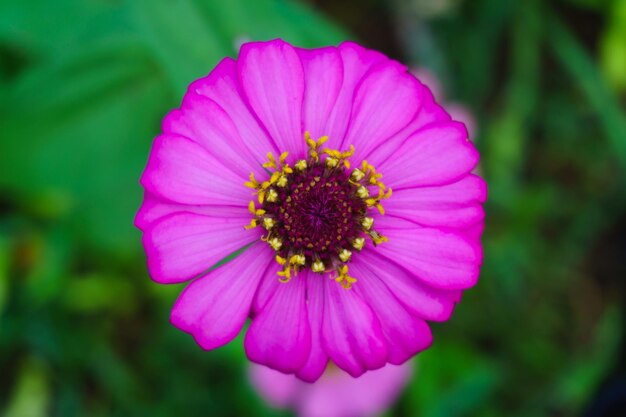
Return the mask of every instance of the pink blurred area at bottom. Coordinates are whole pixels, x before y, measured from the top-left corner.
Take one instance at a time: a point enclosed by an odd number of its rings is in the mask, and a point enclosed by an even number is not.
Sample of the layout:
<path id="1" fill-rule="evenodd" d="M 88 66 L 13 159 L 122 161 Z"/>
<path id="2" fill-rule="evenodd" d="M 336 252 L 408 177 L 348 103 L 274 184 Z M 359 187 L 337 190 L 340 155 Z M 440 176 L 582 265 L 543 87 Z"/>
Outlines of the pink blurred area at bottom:
<path id="1" fill-rule="evenodd" d="M 285 374 L 260 365 L 252 364 L 249 370 L 250 381 L 257 392 L 272 406 L 278 408 L 291 408 L 301 417 L 365 417 L 379 415 L 392 405 L 399 396 L 409 380 L 412 373 L 412 364 L 408 362 L 400 366 L 388 365 L 380 369 L 368 372 L 358 378 L 354 378 L 335 367 L 329 367 L 318 381 L 312 384 L 300 380 L 294 376 Z"/>

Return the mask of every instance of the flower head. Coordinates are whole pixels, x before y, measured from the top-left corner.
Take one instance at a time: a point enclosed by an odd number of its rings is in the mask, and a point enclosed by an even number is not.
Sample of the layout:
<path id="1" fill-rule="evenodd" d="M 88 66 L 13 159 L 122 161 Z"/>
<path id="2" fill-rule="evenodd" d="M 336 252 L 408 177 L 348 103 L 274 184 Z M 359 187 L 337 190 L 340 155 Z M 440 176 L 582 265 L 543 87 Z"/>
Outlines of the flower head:
<path id="1" fill-rule="evenodd" d="M 249 316 L 252 320 L 245 339 L 246 354 L 253 361 L 312 382 L 320 377 L 330 361 L 353 376 L 390 364 L 400 364 L 430 345 L 433 339 L 426 321 L 447 321 L 462 292 L 476 283 L 482 256 L 479 239 L 483 221 L 484 181 L 471 173 L 479 159 L 462 123 L 456 122 L 435 102 L 430 92 L 405 67 L 383 55 L 349 42 L 337 46 L 304 51 L 279 40 L 244 44 L 237 61 L 225 57 L 209 75 L 192 83 L 180 107 L 165 118 L 161 135 L 156 138 L 141 182 L 147 192 L 135 222 L 142 231 L 151 277 L 162 284 L 194 280 L 181 294 L 172 311 L 171 322 L 192 335 L 204 349 L 212 349 L 229 342 L 238 334 Z M 239 251 L 239 255 L 215 268 L 216 263 Z"/>
<path id="2" fill-rule="evenodd" d="M 339 417 L 374 416 L 383 413 L 398 397 L 409 380 L 412 372 L 411 363 L 408 362 L 400 366 L 389 365 L 356 378 L 334 367 L 329 367 L 318 381 L 312 384 L 301 381 L 292 375 L 286 375 L 263 366 L 252 365 L 249 370 L 249 378 L 256 391 L 271 405 L 278 408 L 290 408 L 295 409 L 300 417 Z"/>

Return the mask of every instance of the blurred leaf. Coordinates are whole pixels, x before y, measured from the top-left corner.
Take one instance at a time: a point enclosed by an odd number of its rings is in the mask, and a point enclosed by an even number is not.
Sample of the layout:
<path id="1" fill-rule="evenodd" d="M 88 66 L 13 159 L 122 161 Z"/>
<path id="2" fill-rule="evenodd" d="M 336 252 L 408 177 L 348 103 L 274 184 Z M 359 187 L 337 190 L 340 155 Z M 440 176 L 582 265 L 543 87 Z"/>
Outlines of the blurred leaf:
<path id="1" fill-rule="evenodd" d="M 49 412 L 50 394 L 50 383 L 47 370 L 43 363 L 31 356 L 24 362 L 20 368 L 17 380 L 5 411 L 2 417 L 43 417 L 47 416 Z"/>
<path id="2" fill-rule="evenodd" d="M 111 314 L 126 314 L 133 309 L 133 301 L 134 297 L 132 285 L 127 279 L 117 276 L 109 276 L 98 274 L 93 274 L 81 277 L 75 277 L 69 281 L 63 295 L 63 300 L 65 305 L 69 311 L 88 312 L 100 312 L 107 311 Z"/>
<path id="3" fill-rule="evenodd" d="M 548 38 L 553 51 L 562 66 L 569 74 L 582 91 L 597 114 L 606 135 L 618 161 L 621 165 L 622 169 L 626 169 L 626 117 L 613 93 L 610 89 L 592 60 L 570 32 L 557 17 L 552 16 L 552 35 Z"/>
<path id="4" fill-rule="evenodd" d="M 622 92 L 626 90 L 626 0 L 615 0 L 609 12 L 609 22 L 603 35 L 601 41 L 601 62 L 603 71 L 610 83 Z"/>
<path id="5" fill-rule="evenodd" d="M 604 313 L 596 329 L 592 343 L 586 351 L 574 360 L 571 367 L 560 375 L 556 382 L 556 393 L 557 399 L 560 403 L 577 405 L 577 408 L 583 406 L 585 402 L 589 400 L 589 393 L 594 392 L 599 386 L 606 374 L 611 371 L 613 366 L 619 358 L 619 350 L 621 339 L 621 331 L 623 324 L 619 308 L 615 306 L 609 306 Z"/>
<path id="6" fill-rule="evenodd" d="M 0 187 L 16 190 L 30 201 L 34 201 L 43 194 L 55 193 L 74 205 L 67 215 L 71 217 L 71 225 L 77 236 L 102 245 L 113 246 L 127 252 L 139 236 L 132 227 L 132 215 L 140 201 L 139 176 L 146 157 L 148 145 L 158 125 L 159 111 L 165 108 L 166 99 L 163 81 L 158 71 L 135 44 L 119 44 L 112 48 L 77 51 L 73 59 L 61 65 L 41 68 L 23 79 L 1 103 L 0 129 L 8 140 L 0 141 Z"/>
<path id="7" fill-rule="evenodd" d="M 11 247 L 10 246 L 7 238 L 0 233 L 0 318 L 2 317 L 4 310 L 5 303 L 7 302 L 9 293 L 9 273 L 10 251 Z"/>

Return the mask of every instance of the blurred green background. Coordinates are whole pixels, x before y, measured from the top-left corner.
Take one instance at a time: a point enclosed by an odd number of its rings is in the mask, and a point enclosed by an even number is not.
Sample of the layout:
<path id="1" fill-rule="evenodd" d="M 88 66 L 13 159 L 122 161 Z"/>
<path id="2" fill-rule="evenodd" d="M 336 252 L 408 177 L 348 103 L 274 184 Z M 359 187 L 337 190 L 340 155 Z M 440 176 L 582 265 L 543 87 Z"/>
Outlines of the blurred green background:
<path id="1" fill-rule="evenodd" d="M 0 0 L 0 417 L 77 416 L 260 416 L 291 415 L 268 408 L 249 386 L 241 340 L 209 354 L 168 323 L 169 309 L 182 286 L 159 286 L 148 279 L 138 231 L 131 224 L 142 195 L 138 180 L 163 115 L 179 103 L 188 83 L 205 74 L 225 55 L 234 56 L 241 41 L 281 37 L 301 47 L 314 47 L 352 39 L 382 51 L 412 67 L 427 68 L 438 77 L 448 101 L 462 103 L 473 113 L 478 128 L 474 139 L 482 154 L 481 171 L 490 185 L 484 241 L 485 260 L 480 283 L 465 295 L 450 323 L 434 325 L 435 345 L 417 358 L 415 377 L 388 416 L 560 416 L 603 415 L 595 405 L 616 382 L 624 381 L 624 284 L 626 266 L 626 0 L 516 0 L 318 0 L 301 1 L 255 0 L 23 0 Z"/>

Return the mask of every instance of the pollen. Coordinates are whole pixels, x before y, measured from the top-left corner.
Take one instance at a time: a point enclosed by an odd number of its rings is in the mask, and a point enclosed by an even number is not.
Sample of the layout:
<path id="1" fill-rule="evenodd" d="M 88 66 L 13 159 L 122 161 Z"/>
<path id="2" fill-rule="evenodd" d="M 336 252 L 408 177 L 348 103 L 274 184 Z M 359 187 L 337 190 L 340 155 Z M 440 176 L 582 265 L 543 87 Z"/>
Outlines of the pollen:
<path id="1" fill-rule="evenodd" d="M 359 237 L 355 239 L 354 240 L 352 244 L 352 245 L 355 249 L 360 251 L 364 247 L 365 243 L 365 239 L 361 237 Z"/>
<path id="2" fill-rule="evenodd" d="M 269 245 L 276 251 L 279 251 L 283 245 L 282 241 L 279 238 L 275 237 L 270 240 L 268 240 Z"/>
<path id="3" fill-rule="evenodd" d="M 369 192 L 367 188 L 363 186 L 360 186 L 357 190 L 357 194 L 360 198 L 365 199 L 369 197 Z"/>
<path id="4" fill-rule="evenodd" d="M 371 211 L 384 214 L 382 201 L 391 197 L 391 191 L 381 180 L 382 176 L 368 161 L 363 161 L 352 170 L 350 159 L 355 153 L 354 145 L 343 151 L 322 147 L 330 139 L 324 135 L 315 141 L 307 131 L 304 136 L 308 149 L 306 158 L 297 159 L 292 167 L 288 162 L 289 153 L 285 152 L 276 157 L 270 152 L 263 166 L 268 172 L 269 179 L 258 179 L 252 174 L 244 185 L 253 190 L 260 205 L 256 206 L 254 200 L 249 203 L 250 224 L 244 227 L 249 229 L 261 226 L 265 231 L 261 238 L 274 250 L 276 261 L 281 267 L 278 273 L 280 283 L 287 283 L 306 268 L 323 276 L 327 274 L 348 291 L 358 280 L 349 274 L 348 267 L 353 258 L 365 247 L 369 239 L 373 247 L 385 242 L 388 238 L 373 229 L 374 221 Z"/>
<path id="5" fill-rule="evenodd" d="M 271 218 L 269 217 L 265 217 L 263 220 L 263 226 L 266 230 L 270 230 L 275 225 L 275 221 Z"/>
<path id="6" fill-rule="evenodd" d="M 273 189 L 271 189 L 267 192 L 266 197 L 267 201 L 270 202 L 276 202 L 278 198 L 278 193 Z"/>
<path id="7" fill-rule="evenodd" d="M 315 272 L 320 273 L 325 271 L 325 266 L 323 262 L 319 260 L 313 262 L 311 266 L 312 271 Z"/>
<path id="8" fill-rule="evenodd" d="M 351 251 L 347 250 L 348 249 L 343 249 L 339 254 L 339 258 L 340 258 L 342 262 L 347 262 L 349 261 L 352 255 Z"/>

